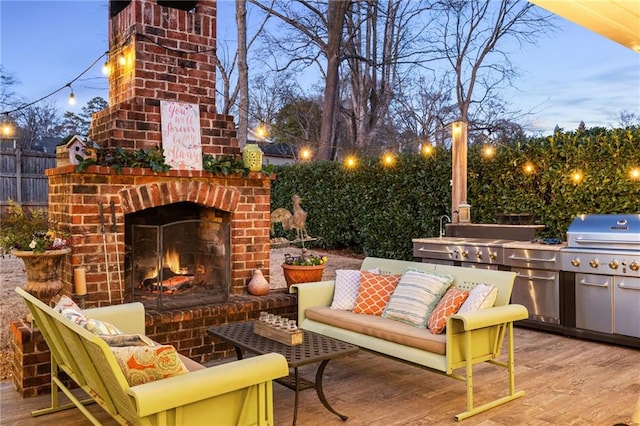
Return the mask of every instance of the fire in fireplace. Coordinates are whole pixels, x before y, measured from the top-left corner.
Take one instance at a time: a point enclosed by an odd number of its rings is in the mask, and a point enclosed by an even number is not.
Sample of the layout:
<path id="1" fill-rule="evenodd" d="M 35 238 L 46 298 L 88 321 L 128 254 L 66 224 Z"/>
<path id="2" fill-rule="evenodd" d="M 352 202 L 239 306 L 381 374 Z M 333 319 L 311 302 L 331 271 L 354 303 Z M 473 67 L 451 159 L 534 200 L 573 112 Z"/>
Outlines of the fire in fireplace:
<path id="1" fill-rule="evenodd" d="M 230 219 L 228 213 L 190 203 L 177 203 L 170 205 L 145 210 L 125 216 L 125 241 L 128 249 L 125 266 L 129 279 L 127 284 L 132 300 L 141 302 L 150 308 L 163 309 L 193 306 L 224 301 L 228 300 L 230 279 Z"/>

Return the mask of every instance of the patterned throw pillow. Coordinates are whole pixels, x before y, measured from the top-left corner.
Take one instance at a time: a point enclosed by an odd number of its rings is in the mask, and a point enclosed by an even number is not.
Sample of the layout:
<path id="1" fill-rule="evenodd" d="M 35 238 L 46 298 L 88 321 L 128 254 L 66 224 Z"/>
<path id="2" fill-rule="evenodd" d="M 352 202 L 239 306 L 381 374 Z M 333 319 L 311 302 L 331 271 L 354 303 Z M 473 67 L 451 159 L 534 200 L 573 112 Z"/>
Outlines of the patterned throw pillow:
<path id="1" fill-rule="evenodd" d="M 169 345 L 162 345 L 160 346 L 142 346 L 112 347 L 111 349 L 130 386 L 133 386 L 167 378 L 187 373 L 188 370 L 180 359 L 177 352 L 173 346 Z"/>
<path id="2" fill-rule="evenodd" d="M 394 290 L 398 284 L 401 275 L 382 275 L 376 274 L 366 271 L 362 271 L 358 293 L 353 310 L 354 313 L 381 316 L 383 311 L 387 304 Z"/>
<path id="3" fill-rule="evenodd" d="M 336 270 L 336 275 L 334 289 L 334 294 L 332 302 L 330 306 L 331 309 L 344 310 L 352 311 L 355 305 L 355 301 L 358 293 L 358 289 L 360 284 L 361 272 L 360 270 Z M 378 274 L 380 269 L 375 268 L 368 271 L 373 273 Z"/>
<path id="4" fill-rule="evenodd" d="M 353 310 L 358 293 L 358 289 L 360 284 L 361 272 L 360 270 L 336 270 L 336 274 L 333 299 L 330 307 L 331 309 L 346 310 Z"/>
<path id="5" fill-rule="evenodd" d="M 469 296 L 457 312 L 460 313 L 469 312 L 492 307 L 495 303 L 497 296 L 497 289 L 494 285 L 478 284 L 469 291 Z"/>
<path id="6" fill-rule="evenodd" d="M 403 274 L 398 285 L 384 311 L 383 317 L 402 322 L 420 328 L 426 328 L 427 319 L 443 295 L 450 286 L 453 281 L 453 276 L 420 271 L 412 269 L 407 269 Z"/>
<path id="7" fill-rule="evenodd" d="M 64 317 L 77 324 L 96 335 L 114 335 L 123 334 L 118 328 L 108 322 L 100 321 L 95 319 L 87 318 L 77 304 L 72 299 L 65 295 L 64 294 L 54 308 L 57 312 L 61 313 Z"/>
<path id="8" fill-rule="evenodd" d="M 469 292 L 465 290 L 460 290 L 456 288 L 450 288 L 442 298 L 428 320 L 428 329 L 434 334 L 441 334 L 445 329 L 448 318 L 455 314 L 467 298 Z"/>

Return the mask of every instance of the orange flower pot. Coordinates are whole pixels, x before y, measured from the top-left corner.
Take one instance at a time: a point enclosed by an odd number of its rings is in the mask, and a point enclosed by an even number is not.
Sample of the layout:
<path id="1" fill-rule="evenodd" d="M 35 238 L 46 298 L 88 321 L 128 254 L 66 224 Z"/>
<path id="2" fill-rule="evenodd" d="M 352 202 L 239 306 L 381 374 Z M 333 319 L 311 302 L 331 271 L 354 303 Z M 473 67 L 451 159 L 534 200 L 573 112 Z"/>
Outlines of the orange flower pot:
<path id="1" fill-rule="evenodd" d="M 305 266 L 282 264 L 284 276 L 288 287 L 294 284 L 322 281 L 322 277 L 326 264 Z"/>

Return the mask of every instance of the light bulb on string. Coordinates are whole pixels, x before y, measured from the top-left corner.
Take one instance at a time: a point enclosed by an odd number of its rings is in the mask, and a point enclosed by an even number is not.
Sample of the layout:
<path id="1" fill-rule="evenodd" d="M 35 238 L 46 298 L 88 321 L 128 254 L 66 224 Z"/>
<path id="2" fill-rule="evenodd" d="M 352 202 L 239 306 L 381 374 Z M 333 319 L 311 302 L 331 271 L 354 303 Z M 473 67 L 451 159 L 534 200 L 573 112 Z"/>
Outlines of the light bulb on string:
<path id="1" fill-rule="evenodd" d="M 630 177 L 635 180 L 636 180 L 640 179 L 640 167 L 633 167 L 630 171 Z"/>
<path id="2" fill-rule="evenodd" d="M 69 105 L 75 105 L 76 101 L 75 95 L 73 91 L 73 89 L 70 84 L 67 84 L 71 91 L 68 101 Z"/>
<path id="3" fill-rule="evenodd" d="M 102 70 L 103 75 L 108 76 L 110 75 L 110 67 L 109 62 L 110 61 L 106 60 L 103 65 Z"/>
<path id="4" fill-rule="evenodd" d="M 433 145 L 427 142 L 428 143 L 424 144 L 421 148 L 421 151 L 423 155 L 428 156 L 432 155 L 434 151 L 434 149 Z"/>
<path id="5" fill-rule="evenodd" d="M 346 157 L 344 163 L 346 167 L 351 169 L 356 167 L 357 163 L 357 160 L 355 156 L 354 156 L 351 155 Z"/>
<path id="6" fill-rule="evenodd" d="M 382 158 L 382 162 L 384 166 L 389 167 L 393 166 L 395 162 L 395 157 L 393 154 L 389 153 L 385 153 Z"/>
<path id="7" fill-rule="evenodd" d="M 493 146 L 493 145 L 492 145 L 489 144 L 485 145 L 482 151 L 483 156 L 486 158 L 493 158 L 495 154 L 495 149 Z"/>
<path id="8" fill-rule="evenodd" d="M 300 150 L 300 157 L 303 161 L 307 161 L 311 159 L 311 151 L 310 149 L 305 147 Z"/>

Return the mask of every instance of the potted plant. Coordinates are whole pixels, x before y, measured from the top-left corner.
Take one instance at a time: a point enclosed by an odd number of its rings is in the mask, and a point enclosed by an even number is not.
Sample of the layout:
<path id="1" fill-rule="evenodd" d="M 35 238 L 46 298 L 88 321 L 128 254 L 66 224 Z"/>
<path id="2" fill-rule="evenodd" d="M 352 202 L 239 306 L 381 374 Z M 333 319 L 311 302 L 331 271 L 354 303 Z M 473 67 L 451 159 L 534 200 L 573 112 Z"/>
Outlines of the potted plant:
<path id="1" fill-rule="evenodd" d="M 23 288 L 47 304 L 63 287 L 59 277 L 59 269 L 64 256 L 70 252 L 68 239 L 60 237 L 50 226 L 45 211 L 25 208 L 11 200 L 8 206 L 0 217 L 0 254 L 3 256 L 9 253 L 24 260 L 27 280 Z"/>
<path id="2" fill-rule="evenodd" d="M 284 275 L 288 288 L 293 284 L 322 281 L 322 275 L 329 257 L 322 255 L 318 255 L 308 254 L 307 249 L 303 247 L 299 256 L 294 256 L 289 254 L 285 254 L 285 259 L 282 265 Z"/>

